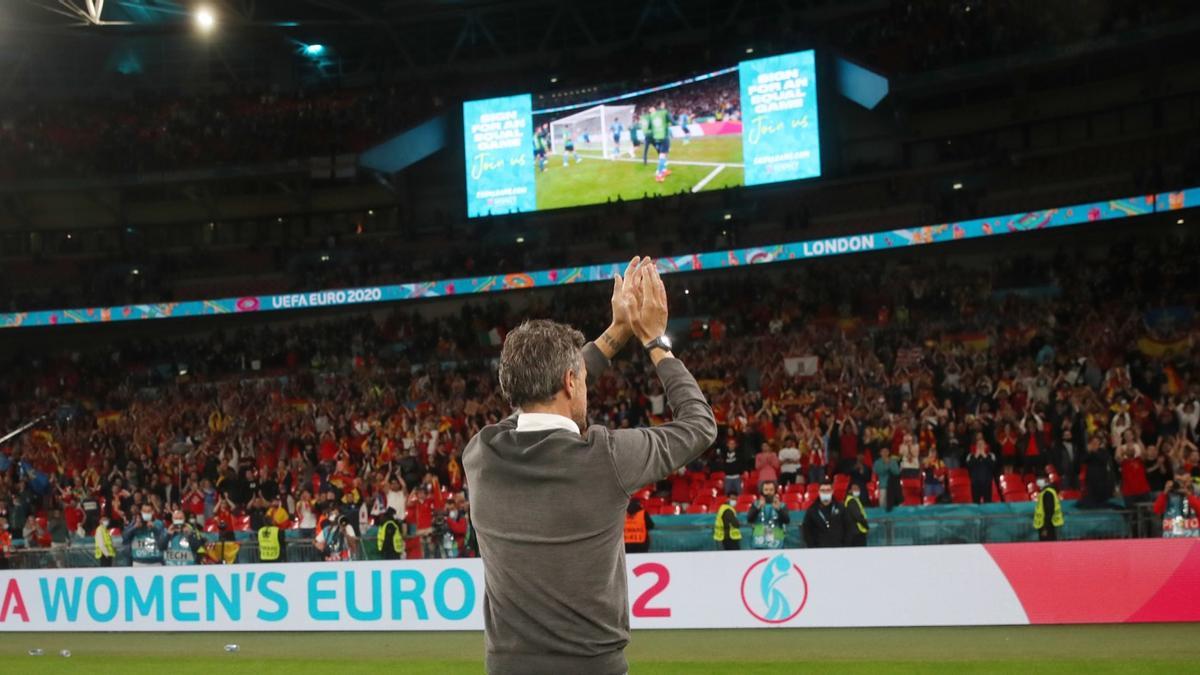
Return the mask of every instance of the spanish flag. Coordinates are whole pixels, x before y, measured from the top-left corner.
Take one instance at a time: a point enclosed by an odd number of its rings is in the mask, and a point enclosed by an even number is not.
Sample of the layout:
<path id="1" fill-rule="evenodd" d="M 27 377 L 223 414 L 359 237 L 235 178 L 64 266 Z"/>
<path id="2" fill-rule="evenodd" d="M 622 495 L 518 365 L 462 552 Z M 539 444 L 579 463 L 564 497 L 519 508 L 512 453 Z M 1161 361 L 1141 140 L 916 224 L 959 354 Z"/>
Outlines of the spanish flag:
<path id="1" fill-rule="evenodd" d="M 109 425 L 117 423 L 121 420 L 123 414 L 119 411 L 105 411 L 96 415 L 96 426 L 102 429 L 107 428 Z"/>
<path id="2" fill-rule="evenodd" d="M 1182 392 L 1184 388 L 1184 382 L 1173 365 L 1169 364 L 1164 367 L 1164 373 L 1169 394 L 1178 394 Z"/>

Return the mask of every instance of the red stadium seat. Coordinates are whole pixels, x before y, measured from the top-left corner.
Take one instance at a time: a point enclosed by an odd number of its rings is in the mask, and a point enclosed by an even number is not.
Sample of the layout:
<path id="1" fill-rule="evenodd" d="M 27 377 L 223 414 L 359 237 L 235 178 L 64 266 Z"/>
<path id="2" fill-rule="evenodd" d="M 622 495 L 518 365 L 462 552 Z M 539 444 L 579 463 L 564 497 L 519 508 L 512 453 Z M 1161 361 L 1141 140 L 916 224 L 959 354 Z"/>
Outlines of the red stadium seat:
<path id="1" fill-rule="evenodd" d="M 923 505 L 933 505 L 937 503 L 938 499 L 937 495 L 928 495 L 923 497 Z"/>
<path id="2" fill-rule="evenodd" d="M 922 502 L 922 490 L 920 478 L 901 478 L 902 498 L 902 505 L 920 505 Z"/>
<path id="3" fill-rule="evenodd" d="M 743 503 L 752 503 L 757 499 L 756 495 L 744 493 L 738 496 L 737 501 L 739 505 Z"/>
<path id="4" fill-rule="evenodd" d="M 1061 499 L 1066 500 L 1076 500 L 1081 497 L 1081 493 L 1079 490 L 1071 489 L 1064 489 L 1060 495 Z"/>
<path id="5" fill-rule="evenodd" d="M 844 502 L 845 496 L 848 491 L 850 482 L 850 478 L 848 474 L 837 474 L 833 479 L 834 499 L 840 503 Z"/>
<path id="6" fill-rule="evenodd" d="M 955 485 L 951 487 L 950 494 L 952 503 L 959 504 L 968 504 L 972 502 L 972 494 L 970 486 Z"/>
<path id="7" fill-rule="evenodd" d="M 690 514 L 704 514 L 709 512 L 709 508 L 707 504 L 701 504 L 693 503 L 686 508 L 685 513 Z"/>
<path id="8" fill-rule="evenodd" d="M 739 502 L 735 507 L 735 511 L 740 513 L 744 513 L 748 511 L 753 503 L 749 502 Z"/>

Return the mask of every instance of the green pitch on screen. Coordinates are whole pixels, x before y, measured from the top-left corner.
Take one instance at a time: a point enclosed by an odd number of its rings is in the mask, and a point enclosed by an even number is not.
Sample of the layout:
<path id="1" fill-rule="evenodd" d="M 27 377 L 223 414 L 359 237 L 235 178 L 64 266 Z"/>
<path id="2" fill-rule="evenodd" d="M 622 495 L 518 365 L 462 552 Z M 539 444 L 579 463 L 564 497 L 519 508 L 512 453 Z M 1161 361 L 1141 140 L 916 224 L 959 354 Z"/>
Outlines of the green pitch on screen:
<path id="1" fill-rule="evenodd" d="M 662 182 L 655 181 L 657 153 L 652 147 L 647 154 L 646 164 L 642 164 L 642 148 L 638 148 L 633 159 L 626 154 L 616 159 L 604 158 L 596 151 L 580 150 L 580 162 L 570 161 L 564 168 L 561 154 L 548 157 L 545 171 L 536 173 L 536 201 L 538 210 L 622 200 L 629 201 L 645 197 L 715 190 L 743 185 L 741 135 L 728 135 L 696 138 L 686 145 L 677 139 L 672 141 L 669 157 L 671 174 Z"/>

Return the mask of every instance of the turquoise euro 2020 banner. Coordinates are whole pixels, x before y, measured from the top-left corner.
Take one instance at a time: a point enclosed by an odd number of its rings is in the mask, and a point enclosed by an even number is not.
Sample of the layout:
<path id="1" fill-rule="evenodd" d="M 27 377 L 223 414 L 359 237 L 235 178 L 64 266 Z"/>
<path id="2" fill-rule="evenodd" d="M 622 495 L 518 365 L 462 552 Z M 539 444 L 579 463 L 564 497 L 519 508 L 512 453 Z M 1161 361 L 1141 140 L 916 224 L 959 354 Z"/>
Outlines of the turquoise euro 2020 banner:
<path id="1" fill-rule="evenodd" d="M 463 102 L 465 152 L 467 179 L 468 217 L 536 210 L 536 205 L 532 127 L 532 100 L 530 94 Z"/>
<path id="2" fill-rule="evenodd" d="M 811 50 L 741 62 L 739 70 L 743 124 L 743 153 L 745 168 L 745 185 L 749 186 L 815 177 L 821 174 L 815 60 L 815 53 Z"/>

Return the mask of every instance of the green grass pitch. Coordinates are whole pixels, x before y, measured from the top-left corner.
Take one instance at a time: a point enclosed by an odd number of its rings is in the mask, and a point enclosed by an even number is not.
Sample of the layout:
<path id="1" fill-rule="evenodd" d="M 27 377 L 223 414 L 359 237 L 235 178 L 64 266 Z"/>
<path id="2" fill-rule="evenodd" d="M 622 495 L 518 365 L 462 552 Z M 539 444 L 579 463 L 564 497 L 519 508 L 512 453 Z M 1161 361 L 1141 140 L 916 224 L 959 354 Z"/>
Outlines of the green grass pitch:
<path id="1" fill-rule="evenodd" d="M 852 673 L 1084 673 L 1088 675 L 1144 673 L 1200 673 L 1195 646 L 1200 627 L 1195 624 L 1137 624 L 1133 625 L 1007 627 L 635 631 L 627 652 L 631 675 L 719 674 Z M 322 632 L 304 633 L 147 633 L 26 634 L 0 633 L 0 660 L 6 673 L 119 673 L 169 675 L 247 672 L 256 675 L 318 673 L 397 673 L 434 675 L 483 672 L 483 638 L 481 633 Z M 240 645 L 237 653 L 224 653 L 223 646 L 232 643 Z M 44 656 L 28 656 L 30 648 L 43 648 Z M 69 659 L 58 655 L 63 648 L 73 652 Z"/>
<path id="2" fill-rule="evenodd" d="M 641 148 L 632 161 L 627 154 L 616 160 L 602 158 L 599 150 L 580 150 L 581 162 L 562 166 L 562 155 L 549 155 L 544 172 L 535 172 L 538 210 L 602 203 L 619 198 L 628 201 L 648 196 L 671 195 L 691 191 L 703 182 L 700 192 L 743 185 L 743 179 L 741 135 L 693 138 L 686 146 L 681 139 L 673 139 L 669 156 L 671 174 L 662 184 L 655 181 L 657 154 L 652 147 L 649 152 L 646 166 L 642 164 Z"/>

